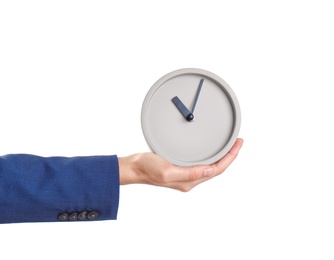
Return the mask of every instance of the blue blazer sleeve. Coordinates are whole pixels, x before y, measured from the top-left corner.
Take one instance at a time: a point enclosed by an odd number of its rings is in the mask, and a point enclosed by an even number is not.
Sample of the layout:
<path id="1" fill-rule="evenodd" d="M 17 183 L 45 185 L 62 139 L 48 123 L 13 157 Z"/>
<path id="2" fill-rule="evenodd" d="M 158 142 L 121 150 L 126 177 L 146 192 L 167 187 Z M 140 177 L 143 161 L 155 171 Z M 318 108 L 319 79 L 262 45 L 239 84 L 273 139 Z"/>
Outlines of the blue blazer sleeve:
<path id="1" fill-rule="evenodd" d="M 19 154 L 15 155 L 10 155 L 0 156 L 0 223 L 35 222 L 49 222 L 60 221 L 64 222 L 77 221 L 106 220 L 116 219 L 117 215 L 119 200 L 119 176 L 118 159 L 116 155 L 108 156 L 66 157 L 43 157 L 32 155 Z"/>

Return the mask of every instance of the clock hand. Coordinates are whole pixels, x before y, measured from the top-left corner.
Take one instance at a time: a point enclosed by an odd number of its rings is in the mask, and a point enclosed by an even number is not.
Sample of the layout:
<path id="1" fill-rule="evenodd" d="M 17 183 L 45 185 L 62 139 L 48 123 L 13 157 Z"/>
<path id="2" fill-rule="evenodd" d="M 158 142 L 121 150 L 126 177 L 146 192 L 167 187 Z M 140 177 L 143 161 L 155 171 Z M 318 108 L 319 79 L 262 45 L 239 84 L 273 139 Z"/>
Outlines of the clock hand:
<path id="1" fill-rule="evenodd" d="M 195 99 L 191 113 L 193 114 L 198 100 L 200 94 L 200 90 L 201 91 L 204 80 L 205 79 L 201 79 L 199 86 L 197 90 L 197 92 L 195 98 Z"/>
<path id="2" fill-rule="evenodd" d="M 176 95 L 172 100 L 172 101 L 184 117 L 188 122 L 190 122 L 194 120 L 194 116 L 181 101 Z"/>

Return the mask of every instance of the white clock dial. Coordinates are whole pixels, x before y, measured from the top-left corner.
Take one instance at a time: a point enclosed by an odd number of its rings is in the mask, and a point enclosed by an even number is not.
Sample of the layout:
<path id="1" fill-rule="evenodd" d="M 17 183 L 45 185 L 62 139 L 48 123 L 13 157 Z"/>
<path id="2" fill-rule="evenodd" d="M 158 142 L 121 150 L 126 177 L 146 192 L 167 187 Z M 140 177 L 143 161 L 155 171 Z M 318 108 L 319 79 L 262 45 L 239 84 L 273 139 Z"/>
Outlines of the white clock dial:
<path id="1" fill-rule="evenodd" d="M 240 110 L 238 102 L 232 90 L 225 81 L 214 74 L 205 70 L 195 69 L 182 69 L 170 73 L 164 76 L 153 85 L 147 95 L 144 101 L 142 111 L 142 127 L 144 135 L 149 145 L 154 152 L 172 163 L 176 165 L 186 166 L 202 164 L 210 164 L 217 161 L 225 155 L 235 142 L 240 128 Z M 186 118 L 189 113 L 193 114 L 193 118 Z"/>

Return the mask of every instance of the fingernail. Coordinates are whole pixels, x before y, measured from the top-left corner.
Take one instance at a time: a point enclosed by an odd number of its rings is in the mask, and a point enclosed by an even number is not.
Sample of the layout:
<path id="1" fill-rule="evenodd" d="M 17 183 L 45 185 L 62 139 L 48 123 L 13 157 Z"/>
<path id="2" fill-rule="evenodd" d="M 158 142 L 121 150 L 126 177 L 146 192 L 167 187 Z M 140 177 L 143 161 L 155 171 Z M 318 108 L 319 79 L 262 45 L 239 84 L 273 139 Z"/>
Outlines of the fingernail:
<path id="1" fill-rule="evenodd" d="M 206 177 L 210 177 L 213 173 L 213 169 L 211 168 L 206 168 L 208 169 L 204 169 L 204 176 Z"/>

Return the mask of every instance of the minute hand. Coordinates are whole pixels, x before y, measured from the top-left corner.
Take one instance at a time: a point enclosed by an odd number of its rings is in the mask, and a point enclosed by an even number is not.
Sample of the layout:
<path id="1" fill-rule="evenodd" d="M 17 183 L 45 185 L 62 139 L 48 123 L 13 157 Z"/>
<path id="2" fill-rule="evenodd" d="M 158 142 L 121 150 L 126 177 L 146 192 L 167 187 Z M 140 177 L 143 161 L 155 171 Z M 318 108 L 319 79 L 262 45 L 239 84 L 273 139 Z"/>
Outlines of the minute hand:
<path id="1" fill-rule="evenodd" d="M 202 87 L 204 80 L 205 79 L 201 79 L 199 86 L 197 90 L 197 91 L 194 102 L 191 112 L 193 114 L 198 100 Z"/>

